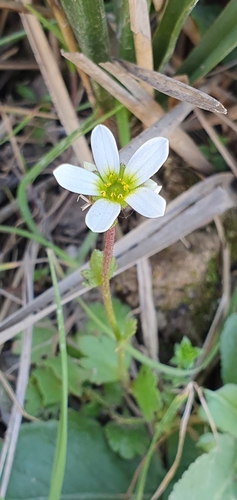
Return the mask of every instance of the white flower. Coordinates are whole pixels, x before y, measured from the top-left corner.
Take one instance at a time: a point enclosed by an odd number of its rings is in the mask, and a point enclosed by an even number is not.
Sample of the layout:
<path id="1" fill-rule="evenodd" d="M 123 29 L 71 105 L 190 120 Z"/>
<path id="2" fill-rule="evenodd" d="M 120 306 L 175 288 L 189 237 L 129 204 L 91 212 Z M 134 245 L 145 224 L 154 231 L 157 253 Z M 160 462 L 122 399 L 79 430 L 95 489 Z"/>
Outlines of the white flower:
<path id="1" fill-rule="evenodd" d="M 149 178 L 158 171 L 167 158 L 169 141 L 162 137 L 153 138 L 141 146 L 131 158 L 126 166 L 120 163 L 118 151 L 114 137 L 108 128 L 102 125 L 97 125 L 92 133 L 91 140 L 92 149 L 95 165 L 85 163 L 85 169 L 68 164 L 59 165 L 54 171 L 55 178 L 62 187 L 75 193 L 89 196 L 92 205 L 86 216 L 86 225 L 94 232 L 102 233 L 108 230 L 116 220 L 121 210 L 128 205 L 145 217 L 156 218 L 164 215 L 166 204 L 165 200 L 158 194 L 161 188 Z"/>

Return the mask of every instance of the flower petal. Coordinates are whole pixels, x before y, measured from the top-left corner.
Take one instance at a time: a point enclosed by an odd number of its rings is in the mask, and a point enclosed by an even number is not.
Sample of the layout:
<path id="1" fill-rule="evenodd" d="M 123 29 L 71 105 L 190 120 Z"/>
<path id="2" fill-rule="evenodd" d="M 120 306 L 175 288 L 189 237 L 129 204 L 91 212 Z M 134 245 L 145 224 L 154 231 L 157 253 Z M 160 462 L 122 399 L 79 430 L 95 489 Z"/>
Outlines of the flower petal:
<path id="1" fill-rule="evenodd" d="M 108 200 L 102 199 L 98 199 L 92 206 L 87 213 L 85 221 L 90 230 L 96 233 L 101 233 L 107 231 L 111 226 L 114 222 L 119 214 L 121 209 L 120 203 L 114 203 Z"/>
<path id="2" fill-rule="evenodd" d="M 154 191 L 148 188 L 143 187 L 139 187 L 126 197 L 125 200 L 132 208 L 142 215 L 149 218 L 154 218 L 158 217 L 163 216 L 165 211 L 166 205 L 166 201 L 159 195 Z"/>
<path id="3" fill-rule="evenodd" d="M 162 186 L 157 184 L 156 182 L 151 179 L 149 179 L 143 183 L 142 186 L 142 187 L 146 187 L 154 191 L 158 194 L 161 191 L 162 187 Z"/>
<path id="4" fill-rule="evenodd" d="M 95 174 L 84 169 L 80 167 L 78 167 L 68 164 L 62 164 L 53 171 L 53 173 L 59 185 L 68 190 L 75 193 L 87 195 L 97 196 L 99 195 L 98 184 L 99 177 Z"/>
<path id="5" fill-rule="evenodd" d="M 157 137 L 152 139 L 148 141 L 139 148 L 131 158 L 128 163 L 125 170 L 126 176 L 131 177 L 136 184 L 138 186 L 150 178 L 154 173 L 158 171 L 167 158 L 169 149 L 169 141 L 165 138 L 161 137 Z"/>
<path id="6" fill-rule="evenodd" d="M 103 180 L 105 180 L 110 173 L 114 173 L 119 174 L 120 168 L 120 164 L 118 151 L 114 136 L 113 135 L 108 128 L 102 125 L 98 125 L 93 129 L 91 137 L 91 143 L 93 155 L 95 162 L 97 168 Z"/>

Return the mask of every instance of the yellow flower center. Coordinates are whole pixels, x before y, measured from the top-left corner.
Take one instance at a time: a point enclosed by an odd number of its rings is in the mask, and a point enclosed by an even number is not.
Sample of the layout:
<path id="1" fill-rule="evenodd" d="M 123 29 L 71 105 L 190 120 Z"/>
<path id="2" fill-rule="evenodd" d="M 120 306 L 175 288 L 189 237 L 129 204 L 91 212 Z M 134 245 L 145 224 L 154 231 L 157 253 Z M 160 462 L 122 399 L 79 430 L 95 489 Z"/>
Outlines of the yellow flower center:
<path id="1" fill-rule="evenodd" d="M 100 196 L 105 199 L 110 201 L 119 203 L 123 208 L 126 206 L 125 197 L 136 187 L 133 181 L 124 174 L 125 167 L 121 164 L 119 174 L 114 173 L 110 173 L 106 176 L 106 180 L 104 182 L 100 177 L 99 186 Z"/>

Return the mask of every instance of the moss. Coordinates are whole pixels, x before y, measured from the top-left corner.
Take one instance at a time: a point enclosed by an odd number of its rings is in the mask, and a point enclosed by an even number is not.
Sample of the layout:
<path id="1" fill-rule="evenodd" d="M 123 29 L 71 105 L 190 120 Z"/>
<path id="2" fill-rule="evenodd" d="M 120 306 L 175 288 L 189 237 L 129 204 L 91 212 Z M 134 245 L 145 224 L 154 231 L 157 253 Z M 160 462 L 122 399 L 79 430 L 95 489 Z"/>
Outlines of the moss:
<path id="1" fill-rule="evenodd" d="M 218 257 L 213 257 L 208 261 L 207 271 L 202 283 L 200 285 L 194 284 L 186 286 L 186 293 L 185 304 L 189 305 L 190 317 L 198 336 L 201 340 L 202 336 L 206 333 L 209 327 L 216 309 L 216 304 L 220 294 L 220 289 L 219 285 L 220 281 L 220 277 L 218 271 Z"/>
<path id="2" fill-rule="evenodd" d="M 223 220 L 224 224 L 226 239 L 229 245 L 230 249 L 230 253 L 231 263 L 236 263 L 237 261 L 237 216 L 236 209 L 233 209 L 228 211 L 225 215 Z"/>

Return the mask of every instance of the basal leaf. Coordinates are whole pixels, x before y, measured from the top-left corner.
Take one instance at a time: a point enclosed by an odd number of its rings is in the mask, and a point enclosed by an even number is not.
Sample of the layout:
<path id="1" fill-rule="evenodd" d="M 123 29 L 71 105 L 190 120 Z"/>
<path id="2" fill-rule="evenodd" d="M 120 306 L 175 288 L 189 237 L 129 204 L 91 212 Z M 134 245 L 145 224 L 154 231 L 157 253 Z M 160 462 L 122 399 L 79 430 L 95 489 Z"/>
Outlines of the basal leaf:
<path id="1" fill-rule="evenodd" d="M 110 449 L 105 439 L 102 427 L 95 421 L 87 417 L 82 417 L 77 413 L 73 412 L 69 417 L 68 434 L 68 445 L 66 467 L 62 493 L 62 500 L 81 500 L 85 498 L 93 500 L 114 498 L 126 492 L 140 460 L 123 461 Z M 20 431 L 16 452 L 7 493 L 5 500 L 48 500 L 49 485 L 56 440 L 57 422 L 50 421 L 48 422 L 23 424 Z M 163 472 L 157 457 L 155 458 L 149 472 L 147 492 L 150 496 L 154 491 L 157 484 L 163 478 Z"/>
<path id="2" fill-rule="evenodd" d="M 236 426 L 237 418 L 237 385 L 233 384 L 227 384 L 217 391 L 213 391 L 206 389 L 204 391 L 208 406 L 210 412 L 218 429 L 223 431 L 232 434 L 237 438 L 237 424 Z M 202 409 L 200 409 L 200 415 L 203 419 L 203 420 L 207 421 L 207 417 Z"/>
<path id="3" fill-rule="evenodd" d="M 237 441 L 227 434 L 225 435 L 219 435 L 218 445 L 208 453 L 201 456 L 193 463 L 183 475 L 181 479 L 176 483 L 172 492 L 169 496 L 169 500 L 233 500 L 236 496 L 237 488 L 236 477 L 237 455 Z"/>

